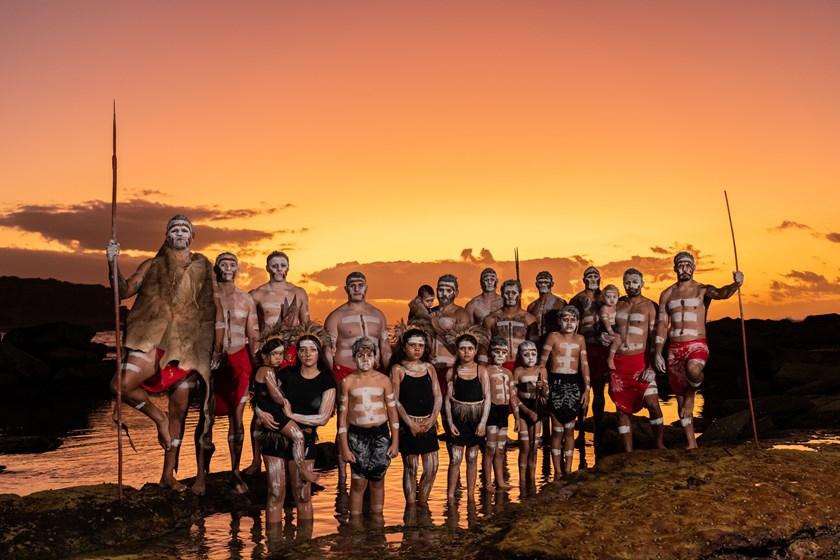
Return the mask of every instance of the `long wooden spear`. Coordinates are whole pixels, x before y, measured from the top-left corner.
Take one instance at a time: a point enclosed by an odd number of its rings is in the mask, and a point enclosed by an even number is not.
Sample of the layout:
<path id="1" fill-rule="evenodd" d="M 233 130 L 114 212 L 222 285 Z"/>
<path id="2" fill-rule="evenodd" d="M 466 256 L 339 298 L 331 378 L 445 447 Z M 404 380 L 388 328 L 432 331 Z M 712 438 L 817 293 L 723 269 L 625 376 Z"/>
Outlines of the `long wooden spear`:
<path id="1" fill-rule="evenodd" d="M 519 254 L 518 247 L 515 247 L 515 264 L 516 280 L 520 282 L 520 275 L 519 258 Z"/>
<path id="2" fill-rule="evenodd" d="M 121 345 L 122 341 L 120 319 L 120 303 L 119 286 L 118 255 L 114 259 L 112 271 L 112 284 L 114 297 L 115 317 L 115 337 L 117 372 L 117 435 L 118 457 L 118 489 L 119 503 L 123 505 L 123 468 L 122 429 L 123 425 L 121 417 L 122 401 L 122 390 L 123 378 Z M 116 242 L 117 181 L 116 128 L 116 113 L 114 100 L 113 110 L 112 145 L 112 196 L 111 217 L 112 241 Z"/>
<path id="3" fill-rule="evenodd" d="M 750 412 L 755 444 L 757 449 L 760 449 L 757 431 L 753 402 L 751 392 L 746 335 L 745 321 L 740 286 L 737 289 L 738 297 L 742 335 L 745 370 L 746 385 Z M 732 237 L 736 271 L 740 271 L 733 224 L 727 192 L 724 189 L 724 192 Z"/>

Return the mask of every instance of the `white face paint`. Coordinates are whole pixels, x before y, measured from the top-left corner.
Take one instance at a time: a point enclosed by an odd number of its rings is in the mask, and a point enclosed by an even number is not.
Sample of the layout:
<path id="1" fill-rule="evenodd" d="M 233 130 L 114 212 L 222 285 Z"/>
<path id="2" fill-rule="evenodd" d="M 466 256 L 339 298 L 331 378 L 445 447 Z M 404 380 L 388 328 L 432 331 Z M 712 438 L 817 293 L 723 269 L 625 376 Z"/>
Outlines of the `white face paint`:
<path id="1" fill-rule="evenodd" d="M 412 360 L 418 360 L 422 357 L 425 347 L 425 342 L 422 336 L 411 336 L 405 346 L 406 356 Z"/>
<path id="2" fill-rule="evenodd" d="M 269 273 L 271 281 L 280 282 L 285 280 L 289 269 L 289 264 L 287 259 L 281 256 L 275 256 L 269 260 L 266 269 Z"/>
<path id="3" fill-rule="evenodd" d="M 631 274 L 626 276 L 623 281 L 626 293 L 630 297 L 635 297 L 640 295 L 642 287 L 644 284 L 641 277 L 636 274 Z"/>
<path id="4" fill-rule="evenodd" d="M 461 363 L 464 364 L 473 362 L 475 357 L 476 351 L 476 347 L 470 341 L 466 340 L 462 340 L 459 344 L 457 349 L 459 358 Z"/>
<path id="5" fill-rule="evenodd" d="M 174 222 L 167 231 L 167 240 L 172 248 L 178 250 L 183 250 L 190 247 L 193 237 L 193 232 L 191 227 L 185 222 Z"/>
<path id="6" fill-rule="evenodd" d="M 615 306 L 619 298 L 619 296 L 617 292 L 613 290 L 608 290 L 610 291 L 604 292 L 604 301 L 607 306 Z"/>
<path id="7" fill-rule="evenodd" d="M 502 293 L 503 300 L 506 307 L 518 307 L 520 300 L 520 294 L 519 289 L 515 286 L 510 285 L 505 287 Z"/>
<path id="8" fill-rule="evenodd" d="M 481 276 L 480 281 L 482 288 L 483 292 L 494 292 L 496 288 L 498 282 L 497 277 L 495 273 L 487 273 Z"/>
<path id="9" fill-rule="evenodd" d="M 674 269 L 680 281 L 686 281 L 690 280 L 693 276 L 695 270 L 695 266 L 689 259 L 684 259 L 679 261 L 675 264 Z"/>
<path id="10" fill-rule="evenodd" d="M 578 323 L 578 319 L 573 315 L 569 313 L 565 313 L 560 318 L 560 324 L 561 332 L 565 334 L 571 334 L 577 331 Z"/>
<path id="11" fill-rule="evenodd" d="M 541 277 L 537 279 L 535 284 L 539 294 L 546 294 L 550 293 L 551 289 L 553 286 L 553 282 L 546 277 Z"/>
<path id="12" fill-rule="evenodd" d="M 492 363 L 497 366 L 502 366 L 506 360 L 507 362 L 508 350 L 506 347 L 493 347 L 491 350 Z"/>
<path id="13" fill-rule="evenodd" d="M 583 278 L 584 283 L 587 289 L 592 290 L 596 290 L 599 288 L 601 279 L 599 273 L 595 272 L 588 272 Z"/>
<path id="14" fill-rule="evenodd" d="M 439 282 L 437 289 L 437 295 L 439 304 L 444 307 L 452 303 L 457 295 L 457 290 L 452 282 Z"/>
<path id="15" fill-rule="evenodd" d="M 298 342 L 297 347 L 297 355 L 302 364 L 307 367 L 312 367 L 317 363 L 318 357 L 318 348 L 315 342 L 311 340 L 303 340 Z"/>
<path id="16" fill-rule="evenodd" d="M 375 354 L 370 349 L 364 348 L 358 351 L 355 356 L 354 359 L 358 370 L 362 372 L 370 371 L 373 367 L 375 359 Z"/>
<path id="17" fill-rule="evenodd" d="M 221 283 L 226 283 L 233 282 L 238 273 L 238 265 L 236 261 L 229 258 L 220 260 L 217 266 L 217 281 Z"/>
<path id="18" fill-rule="evenodd" d="M 529 346 L 521 350 L 521 354 L 523 362 L 527 367 L 532 367 L 536 365 L 537 361 L 537 351 L 535 347 L 529 345 Z"/>
<path id="19" fill-rule="evenodd" d="M 349 282 L 345 285 L 345 290 L 348 296 L 348 300 L 351 302 L 357 303 L 365 301 L 365 298 L 368 287 L 366 281 L 360 278 L 351 278 Z"/>

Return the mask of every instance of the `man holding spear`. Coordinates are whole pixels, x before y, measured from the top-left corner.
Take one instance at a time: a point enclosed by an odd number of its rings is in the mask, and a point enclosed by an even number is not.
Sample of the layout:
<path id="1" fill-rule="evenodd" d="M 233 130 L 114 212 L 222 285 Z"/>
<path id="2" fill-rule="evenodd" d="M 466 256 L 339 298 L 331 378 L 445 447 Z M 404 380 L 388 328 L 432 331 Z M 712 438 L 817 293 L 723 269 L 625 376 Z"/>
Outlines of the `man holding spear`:
<path id="1" fill-rule="evenodd" d="M 709 355 L 705 327 L 707 309 L 712 300 L 727 299 L 736 293 L 743 283 L 744 275 L 739 271 L 733 272 L 734 283 L 720 288 L 699 283 L 692 278 L 696 268 L 693 255 L 687 252 L 679 252 L 674 258 L 674 268 L 679 281 L 664 290 L 660 298 L 656 329 L 654 361 L 656 369 L 664 373 L 666 369 L 666 361 L 661 354 L 667 337 L 669 341 L 667 370 L 671 387 L 677 398 L 680 422 L 684 429 L 689 449 L 697 447 L 693 424 L 694 395 L 704 379 L 703 370 Z"/>
<path id="2" fill-rule="evenodd" d="M 119 271 L 117 258 L 121 249 L 113 238 L 106 251 L 112 280 L 116 278 L 120 299 L 137 298 L 127 318 L 125 346 L 128 354 L 121 367 L 123 376 L 115 375 L 110 385 L 115 394 L 121 389 L 122 399 L 156 423 L 159 443 L 166 452 L 160 485 L 180 491 L 187 488 L 174 477 L 184 428 L 190 390 L 200 376 L 204 381 L 203 411 L 196 430 L 197 477 L 192 491 L 203 495 L 206 470 L 205 463 L 214 449 L 211 439 L 214 404 L 210 379 L 211 359 L 214 343 L 214 321 L 216 310 L 213 287 L 213 266 L 204 256 L 190 251 L 194 234 L 192 224 L 186 216 L 176 215 L 166 225 L 166 240 L 154 258 L 144 261 L 127 280 Z M 147 390 L 153 392 L 169 391 L 169 413 L 163 412 L 149 400 Z"/>

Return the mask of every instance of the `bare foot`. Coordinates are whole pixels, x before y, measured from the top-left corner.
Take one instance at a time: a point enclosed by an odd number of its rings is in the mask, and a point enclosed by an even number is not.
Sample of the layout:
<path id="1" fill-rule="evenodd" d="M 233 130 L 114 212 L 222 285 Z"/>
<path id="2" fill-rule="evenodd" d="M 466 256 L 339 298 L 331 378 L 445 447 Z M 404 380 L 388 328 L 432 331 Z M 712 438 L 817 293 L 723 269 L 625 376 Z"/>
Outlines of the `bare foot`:
<path id="1" fill-rule="evenodd" d="M 497 491 L 506 491 L 512 488 L 513 488 L 513 486 L 504 482 L 497 481 L 496 486 Z"/>
<path id="2" fill-rule="evenodd" d="M 193 493 L 199 496 L 204 496 L 206 491 L 205 484 L 204 480 L 197 480 L 194 484 L 191 489 Z"/>
<path id="3" fill-rule="evenodd" d="M 258 474 L 261 472 L 261 465 L 257 460 L 243 470 L 242 469 L 242 474 L 250 476 Z"/>
<path id="4" fill-rule="evenodd" d="M 240 473 L 237 471 L 231 473 L 230 482 L 235 492 L 240 494 L 244 494 L 248 492 L 248 487 L 241 477 Z"/>
<path id="5" fill-rule="evenodd" d="M 487 483 L 483 486 L 483 490 L 487 492 L 494 492 L 496 488 L 492 483 Z"/>
<path id="6" fill-rule="evenodd" d="M 186 490 L 187 486 L 183 484 L 176 479 L 172 475 L 168 476 L 163 476 L 158 485 L 165 488 L 169 488 L 177 492 L 182 492 Z"/>
<path id="7" fill-rule="evenodd" d="M 309 469 L 300 469 L 300 477 L 303 482 L 307 482 L 314 483 L 318 481 L 321 475 Z"/>
<path id="8" fill-rule="evenodd" d="M 158 441 L 162 448 L 168 452 L 171 448 L 171 438 L 169 430 L 169 417 L 167 413 L 162 413 L 163 417 L 160 422 L 156 422 L 158 433 Z"/>

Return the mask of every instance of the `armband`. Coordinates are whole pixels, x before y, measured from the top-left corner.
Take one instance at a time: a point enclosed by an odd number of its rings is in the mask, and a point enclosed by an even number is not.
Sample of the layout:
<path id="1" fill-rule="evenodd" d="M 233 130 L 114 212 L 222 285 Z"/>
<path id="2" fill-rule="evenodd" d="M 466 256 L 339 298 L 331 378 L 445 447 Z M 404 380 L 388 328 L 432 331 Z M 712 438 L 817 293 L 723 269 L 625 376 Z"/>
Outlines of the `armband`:
<path id="1" fill-rule="evenodd" d="M 393 423 L 391 424 L 391 428 L 395 430 L 398 430 L 400 426 L 401 425 L 397 422 L 398 423 Z"/>
<path id="2" fill-rule="evenodd" d="M 342 428 L 338 428 L 337 433 L 339 435 L 347 432 L 347 428 L 341 427 Z"/>
<path id="3" fill-rule="evenodd" d="M 658 344 L 664 344 L 665 341 L 663 337 L 659 336 L 656 336 L 655 339 L 655 343 Z"/>
<path id="4" fill-rule="evenodd" d="M 215 329 L 224 329 L 226 328 L 226 324 L 223 322 L 216 322 L 215 325 Z"/>

